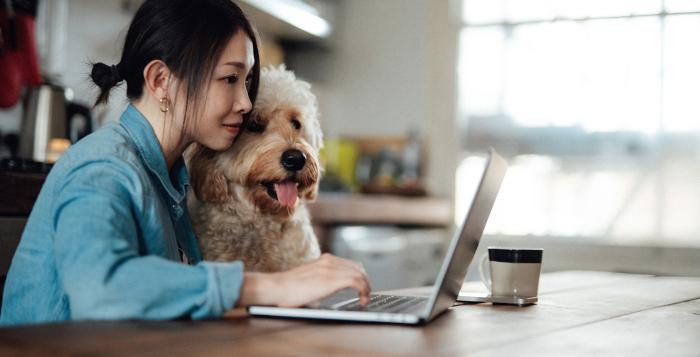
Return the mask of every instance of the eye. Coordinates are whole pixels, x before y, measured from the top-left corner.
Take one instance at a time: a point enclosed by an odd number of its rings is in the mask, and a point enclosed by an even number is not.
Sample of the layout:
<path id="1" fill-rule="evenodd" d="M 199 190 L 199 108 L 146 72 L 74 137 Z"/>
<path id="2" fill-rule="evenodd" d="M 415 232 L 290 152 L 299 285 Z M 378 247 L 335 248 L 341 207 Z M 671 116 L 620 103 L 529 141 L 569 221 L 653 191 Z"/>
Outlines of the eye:
<path id="1" fill-rule="evenodd" d="M 226 80 L 228 84 L 235 84 L 238 80 L 238 75 L 234 75 L 226 77 L 223 79 Z"/>
<path id="2" fill-rule="evenodd" d="M 291 123 L 294 129 L 299 130 L 301 127 L 301 123 L 295 118 L 294 117 L 291 121 Z"/>
<path id="3" fill-rule="evenodd" d="M 249 89 L 250 88 L 252 84 L 252 80 L 253 80 L 251 76 L 249 76 L 246 78 L 245 85 L 247 86 L 245 87 Z"/>
<path id="4" fill-rule="evenodd" d="M 265 130 L 265 126 L 260 123 L 253 120 L 250 120 L 246 125 L 246 130 L 250 132 L 259 133 L 261 133 Z"/>

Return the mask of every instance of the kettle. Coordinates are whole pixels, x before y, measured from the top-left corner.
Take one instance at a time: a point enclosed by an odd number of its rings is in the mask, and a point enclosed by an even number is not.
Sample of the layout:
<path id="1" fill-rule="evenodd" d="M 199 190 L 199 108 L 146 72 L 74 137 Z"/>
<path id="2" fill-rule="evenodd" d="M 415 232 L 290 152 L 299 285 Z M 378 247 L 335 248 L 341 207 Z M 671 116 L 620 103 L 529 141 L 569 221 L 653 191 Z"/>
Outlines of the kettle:
<path id="1" fill-rule="evenodd" d="M 68 146 L 91 132 L 93 127 L 93 121 L 90 108 L 66 100 L 66 90 L 60 86 L 49 84 L 42 84 L 38 86 L 28 88 L 24 103 L 24 112 L 20 131 L 18 157 L 39 162 L 54 162 Z"/>

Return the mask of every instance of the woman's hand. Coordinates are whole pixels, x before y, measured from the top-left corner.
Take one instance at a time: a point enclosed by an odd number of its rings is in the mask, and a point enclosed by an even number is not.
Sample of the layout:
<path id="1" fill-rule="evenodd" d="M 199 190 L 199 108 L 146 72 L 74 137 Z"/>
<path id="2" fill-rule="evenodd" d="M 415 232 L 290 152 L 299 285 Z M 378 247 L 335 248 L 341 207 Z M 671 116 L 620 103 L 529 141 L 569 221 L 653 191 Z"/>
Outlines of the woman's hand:
<path id="1" fill-rule="evenodd" d="M 237 306 L 260 305 L 271 305 L 283 307 L 300 307 L 320 299 L 344 288 L 352 288 L 358 291 L 361 304 L 366 305 L 369 301 L 370 288 L 366 273 L 360 264 L 325 253 L 317 260 L 284 272 L 274 273 L 244 273 L 244 280 Z"/>

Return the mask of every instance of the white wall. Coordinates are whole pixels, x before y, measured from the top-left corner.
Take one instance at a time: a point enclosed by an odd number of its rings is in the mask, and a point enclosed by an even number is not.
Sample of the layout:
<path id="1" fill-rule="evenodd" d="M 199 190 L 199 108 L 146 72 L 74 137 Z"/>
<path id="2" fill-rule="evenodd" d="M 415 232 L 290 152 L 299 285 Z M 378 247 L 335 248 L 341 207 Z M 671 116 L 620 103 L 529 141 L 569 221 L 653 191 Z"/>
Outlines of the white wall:
<path id="1" fill-rule="evenodd" d="M 98 94 L 98 89 L 93 84 L 89 76 L 92 68 L 90 62 L 102 62 L 109 65 L 118 63 L 127 29 L 133 13 L 121 10 L 121 1 L 69 0 L 68 33 L 65 55 L 66 66 L 61 77 L 62 83 L 75 91 L 76 99 L 92 105 Z M 117 120 L 126 103 L 125 84 L 111 91 L 109 104 L 105 109 L 96 112 L 98 122 Z"/>
<path id="2" fill-rule="evenodd" d="M 338 15 L 335 25 L 336 34 L 332 43 L 333 53 L 328 80 L 314 86 L 320 102 L 324 130 L 328 136 L 404 136 L 412 126 L 418 128 L 429 144 L 428 184 L 431 193 L 453 198 L 457 150 L 455 124 L 456 27 L 454 18 L 458 12 L 450 11 L 455 2 L 446 0 L 431 1 L 419 0 L 353 0 L 338 2 Z"/>
<path id="3" fill-rule="evenodd" d="M 325 111 L 327 131 L 347 135 L 390 135 L 403 134 L 403 130 L 414 124 L 422 128 L 426 127 L 427 101 L 427 73 L 425 69 L 428 64 L 427 37 L 426 29 L 428 24 L 425 1 L 421 0 L 356 0 L 341 2 L 341 11 L 335 28 L 338 32 L 333 45 L 335 61 L 327 85 L 334 95 Z"/>

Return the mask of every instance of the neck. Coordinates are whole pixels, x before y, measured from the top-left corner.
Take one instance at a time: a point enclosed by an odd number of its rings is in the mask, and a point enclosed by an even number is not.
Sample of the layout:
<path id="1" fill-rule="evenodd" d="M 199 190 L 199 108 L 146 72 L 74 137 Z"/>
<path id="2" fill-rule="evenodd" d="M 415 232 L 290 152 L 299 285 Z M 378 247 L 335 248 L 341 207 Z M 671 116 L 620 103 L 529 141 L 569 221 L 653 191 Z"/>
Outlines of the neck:
<path id="1" fill-rule="evenodd" d="M 182 157 L 184 151 L 191 142 L 184 137 L 181 128 L 176 123 L 181 122 L 172 117 L 171 112 L 162 113 L 158 106 L 141 99 L 132 103 L 146 119 L 152 127 L 154 131 L 168 168 L 168 170 L 172 169 L 175 162 Z"/>

